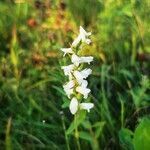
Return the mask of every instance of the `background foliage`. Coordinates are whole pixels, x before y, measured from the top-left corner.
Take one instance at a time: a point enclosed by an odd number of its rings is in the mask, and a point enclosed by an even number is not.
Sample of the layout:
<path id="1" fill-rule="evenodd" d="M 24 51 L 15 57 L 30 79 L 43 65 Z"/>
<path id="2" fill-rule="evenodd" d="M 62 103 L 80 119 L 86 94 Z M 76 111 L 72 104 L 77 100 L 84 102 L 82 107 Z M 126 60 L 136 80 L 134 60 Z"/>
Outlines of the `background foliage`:
<path id="1" fill-rule="evenodd" d="M 0 149 L 5 149 L 9 150 L 14 149 L 30 149 L 75 150 L 79 148 L 85 150 L 115 149 L 132 150 L 150 150 L 150 115 L 150 30 L 149 26 L 150 22 L 150 4 L 149 0 L 84 0 L 77 1 L 67 0 L 44 0 L 1 0 L 0 3 Z M 74 119 L 68 109 L 69 102 L 62 88 L 65 80 L 60 65 L 65 64 L 66 60 L 62 59 L 62 54 L 59 49 L 62 47 L 69 47 L 69 45 L 78 33 L 79 25 L 83 25 L 88 31 L 92 31 L 92 39 L 93 43 L 89 46 L 84 48 L 82 54 L 93 55 L 95 59 L 92 66 L 93 74 L 89 79 L 90 87 L 92 91 L 88 100 L 94 102 L 95 108 L 89 113 L 83 112 L 77 118 L 78 133 L 75 132 Z"/>

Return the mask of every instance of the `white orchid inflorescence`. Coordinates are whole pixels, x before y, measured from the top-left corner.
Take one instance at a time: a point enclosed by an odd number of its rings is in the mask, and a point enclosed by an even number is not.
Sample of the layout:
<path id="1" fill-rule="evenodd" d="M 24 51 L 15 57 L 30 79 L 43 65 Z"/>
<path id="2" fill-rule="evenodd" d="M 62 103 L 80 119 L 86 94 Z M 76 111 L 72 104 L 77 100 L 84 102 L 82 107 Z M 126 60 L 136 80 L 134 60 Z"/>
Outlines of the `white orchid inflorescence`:
<path id="1" fill-rule="evenodd" d="M 93 61 L 93 57 L 91 56 L 83 57 L 78 56 L 76 50 L 77 52 L 77 48 L 83 43 L 90 44 L 91 42 L 92 41 L 88 38 L 91 34 L 91 32 L 86 32 L 80 25 L 80 32 L 76 39 L 73 42 L 70 48 L 63 48 L 59 49 L 64 53 L 63 57 L 64 56 L 67 54 L 69 54 L 71 59 L 72 64 L 71 64 L 67 66 L 63 66 L 61 67 L 63 70 L 65 75 L 69 77 L 69 82 L 66 83 L 63 87 L 65 92 L 69 99 L 71 99 L 70 105 L 69 108 L 71 113 L 74 114 L 80 109 L 83 109 L 88 111 L 89 112 L 92 107 L 93 109 L 94 105 L 93 103 L 81 103 L 79 99 L 77 97 L 78 94 L 83 95 L 83 99 L 87 99 L 88 95 L 89 94 L 91 90 L 88 88 L 87 87 L 88 83 L 86 80 L 86 79 L 92 72 L 92 70 L 88 68 L 81 70 L 82 68 L 81 64 L 85 63 L 89 64 Z"/>

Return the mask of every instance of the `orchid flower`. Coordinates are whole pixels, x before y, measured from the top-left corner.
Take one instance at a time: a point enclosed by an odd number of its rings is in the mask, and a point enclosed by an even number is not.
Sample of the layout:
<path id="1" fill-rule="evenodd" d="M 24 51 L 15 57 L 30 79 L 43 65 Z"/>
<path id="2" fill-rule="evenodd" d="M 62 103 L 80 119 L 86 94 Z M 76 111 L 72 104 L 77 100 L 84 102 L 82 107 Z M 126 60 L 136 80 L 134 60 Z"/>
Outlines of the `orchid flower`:
<path id="1" fill-rule="evenodd" d="M 63 86 L 64 90 L 66 93 L 69 99 L 70 97 L 70 95 L 73 94 L 73 88 L 75 84 L 73 80 L 70 81 L 66 84 Z"/>
<path id="2" fill-rule="evenodd" d="M 92 70 L 90 69 L 86 69 L 88 68 L 85 69 L 81 71 L 74 71 L 74 73 L 73 73 L 78 83 L 81 84 L 84 78 L 85 80 L 92 72 Z"/>
<path id="3" fill-rule="evenodd" d="M 72 73 L 75 66 L 72 64 L 67 66 L 63 66 L 60 68 L 64 70 L 64 73 L 67 77 L 68 75 L 70 80 L 72 79 L 72 74 L 70 73 Z"/>
<path id="4" fill-rule="evenodd" d="M 94 104 L 92 103 L 80 103 L 80 105 L 78 101 L 74 96 L 71 100 L 69 107 L 70 111 L 73 115 L 77 112 L 80 107 L 81 111 L 83 108 L 83 110 L 87 110 L 87 112 L 90 112 L 90 108 L 91 110 L 94 106 Z"/>
<path id="5" fill-rule="evenodd" d="M 76 47 L 81 41 L 84 43 L 90 44 L 91 42 L 92 41 L 88 38 L 91 34 L 91 32 L 86 32 L 81 25 L 79 30 L 80 32 L 80 33 L 77 38 L 73 41 L 72 46 L 72 47 Z"/>
<path id="6" fill-rule="evenodd" d="M 72 49 L 73 48 L 61 48 L 60 50 L 64 52 L 64 56 L 63 54 L 64 57 L 67 53 L 72 54 L 74 53 Z"/>
<path id="7" fill-rule="evenodd" d="M 89 94 L 91 90 L 90 89 L 83 86 L 78 86 L 76 89 L 76 91 L 84 96 L 84 99 L 87 99 L 88 95 Z"/>
<path id="8" fill-rule="evenodd" d="M 84 57 L 79 57 L 75 54 L 73 54 L 71 59 L 72 63 L 76 66 L 79 66 L 80 63 L 86 63 L 90 64 L 93 60 L 93 57 L 92 56 Z"/>
<path id="9" fill-rule="evenodd" d="M 85 80 L 83 80 L 81 84 L 81 86 L 76 87 L 76 91 L 84 96 L 84 99 L 87 99 L 88 95 L 89 94 L 91 90 L 87 88 L 88 82 Z"/>

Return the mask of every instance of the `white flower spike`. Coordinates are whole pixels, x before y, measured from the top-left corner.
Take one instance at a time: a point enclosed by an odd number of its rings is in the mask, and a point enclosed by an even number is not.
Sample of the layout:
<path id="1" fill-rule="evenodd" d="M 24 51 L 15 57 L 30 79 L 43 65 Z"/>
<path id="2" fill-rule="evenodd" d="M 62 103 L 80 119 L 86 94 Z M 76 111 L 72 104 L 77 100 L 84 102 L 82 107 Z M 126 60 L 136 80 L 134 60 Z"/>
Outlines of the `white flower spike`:
<path id="1" fill-rule="evenodd" d="M 82 48 L 82 46 L 81 44 L 83 43 L 90 44 L 91 40 L 90 41 L 89 37 L 91 34 L 91 32 L 86 32 L 81 25 L 79 30 L 80 32 L 77 38 L 73 41 L 72 46 L 71 48 L 61 48 L 61 52 L 62 50 L 64 53 L 64 57 L 66 54 L 70 54 L 71 56 L 71 60 L 72 64 L 66 66 L 62 66 L 61 69 L 63 69 L 65 76 L 69 77 L 69 82 L 66 83 L 63 87 L 66 94 L 71 101 L 70 102 L 69 109 L 71 113 L 71 114 L 75 115 L 78 111 L 78 109 L 83 110 L 83 109 L 88 111 L 89 112 L 94 106 L 94 104 L 92 103 L 79 103 L 79 101 L 76 96 L 76 95 L 80 94 L 79 95 L 83 96 L 84 99 L 87 99 L 89 94 L 91 90 L 88 87 L 87 89 L 88 83 L 86 79 L 92 72 L 92 70 L 88 68 L 83 68 L 82 64 L 86 63 L 89 64 L 93 61 L 93 57 L 91 56 L 78 56 L 76 51 L 77 51 L 77 46 L 81 46 L 78 48 Z M 75 51 L 72 50 L 76 49 Z"/>

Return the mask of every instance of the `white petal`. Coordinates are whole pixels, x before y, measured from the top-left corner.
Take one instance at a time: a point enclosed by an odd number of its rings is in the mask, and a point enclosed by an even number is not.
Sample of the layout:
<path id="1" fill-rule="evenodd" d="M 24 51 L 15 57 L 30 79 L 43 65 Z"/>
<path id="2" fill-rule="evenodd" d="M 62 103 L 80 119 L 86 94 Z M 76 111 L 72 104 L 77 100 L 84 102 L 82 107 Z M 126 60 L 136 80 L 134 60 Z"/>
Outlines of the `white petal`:
<path id="1" fill-rule="evenodd" d="M 81 40 L 81 36 L 80 35 L 73 41 L 72 46 L 72 47 L 76 47 L 80 42 Z"/>
<path id="2" fill-rule="evenodd" d="M 72 64 L 67 66 L 63 66 L 60 68 L 64 70 L 64 74 L 67 76 L 71 76 L 70 75 L 72 72 L 74 68 L 74 65 Z"/>
<path id="3" fill-rule="evenodd" d="M 75 77 L 79 85 L 81 85 L 84 79 L 86 79 L 92 72 L 92 70 L 90 69 L 86 69 L 88 68 L 85 69 L 81 71 L 77 71 L 77 70 L 73 72 L 73 74 Z"/>
<path id="4" fill-rule="evenodd" d="M 87 68 L 83 70 L 82 69 L 81 73 L 84 79 L 86 79 L 92 72 L 92 70 L 91 69 L 87 69 Z"/>
<path id="5" fill-rule="evenodd" d="M 86 80 L 82 80 L 81 87 L 86 88 L 88 84 L 88 82 Z"/>
<path id="6" fill-rule="evenodd" d="M 71 113 L 74 114 L 77 112 L 78 108 L 78 100 L 74 97 L 75 98 L 71 98 L 73 99 L 71 100 L 69 108 Z"/>
<path id="7" fill-rule="evenodd" d="M 69 88 L 67 89 L 73 88 L 75 84 L 74 81 L 75 80 L 72 80 L 70 81 L 63 86 L 67 88 Z"/>
<path id="8" fill-rule="evenodd" d="M 82 74 L 78 71 L 74 71 L 73 73 L 79 85 L 82 83 L 83 79 L 83 78 Z"/>
<path id="9" fill-rule="evenodd" d="M 91 34 L 91 32 L 87 32 L 82 28 L 84 27 L 80 26 L 80 34 L 82 34 L 86 36 L 90 36 Z"/>
<path id="10" fill-rule="evenodd" d="M 83 85 L 82 86 L 79 86 L 76 88 L 76 91 L 80 93 L 84 96 L 85 99 L 87 99 L 88 95 L 90 93 L 91 90 L 85 87 Z M 86 83 L 85 83 L 86 84 Z M 86 85 L 85 86 L 86 86 Z"/>
<path id="11" fill-rule="evenodd" d="M 64 90 L 65 91 L 67 96 L 68 96 L 69 99 L 70 97 L 70 95 L 73 94 L 73 88 L 75 84 L 73 80 L 70 81 L 66 84 L 63 86 Z"/>
<path id="12" fill-rule="evenodd" d="M 80 63 L 86 63 L 91 64 L 89 63 L 93 61 L 93 57 L 91 56 L 87 57 L 81 57 L 80 59 Z"/>
<path id="13" fill-rule="evenodd" d="M 84 109 L 88 111 L 89 113 L 90 111 L 90 109 L 94 107 L 94 104 L 92 103 L 81 103 L 80 105 L 80 109 Z"/>
<path id="14" fill-rule="evenodd" d="M 91 64 L 89 63 L 93 61 L 93 57 L 92 56 L 84 57 L 80 57 L 75 54 L 73 54 L 71 60 L 73 64 L 77 66 L 81 63 L 86 63 Z"/>
<path id="15" fill-rule="evenodd" d="M 81 41 L 84 43 L 90 44 L 91 42 L 92 41 L 88 38 L 91 34 L 91 32 L 86 32 L 81 25 L 79 31 L 80 32 L 77 38 L 73 41 L 72 46 L 72 47 L 76 47 L 80 42 Z"/>
<path id="16" fill-rule="evenodd" d="M 60 50 L 64 52 L 64 56 L 68 53 L 73 54 L 74 53 L 72 49 L 70 48 L 61 48 Z"/>
<path id="17" fill-rule="evenodd" d="M 74 62 L 74 65 L 78 66 L 80 63 L 80 57 L 76 56 L 78 55 L 73 54 L 71 60 L 73 64 Z"/>
<path id="18" fill-rule="evenodd" d="M 73 89 L 70 89 L 64 88 L 64 90 L 66 94 L 68 97 L 69 99 L 72 93 L 73 95 Z"/>
<path id="19" fill-rule="evenodd" d="M 87 37 L 91 35 L 91 32 L 87 32 L 83 29 L 84 28 L 80 26 L 80 34 L 82 41 L 83 42 L 89 44 L 91 43 L 91 40 Z"/>

